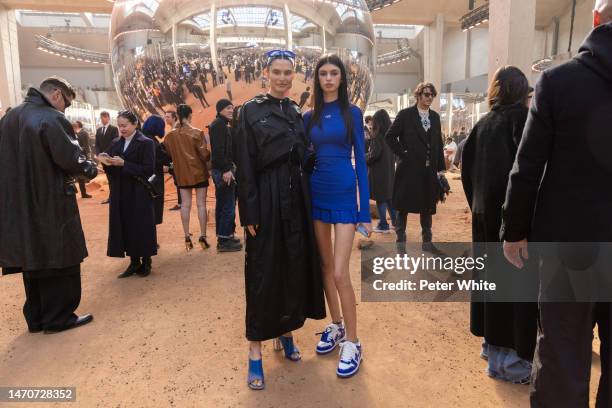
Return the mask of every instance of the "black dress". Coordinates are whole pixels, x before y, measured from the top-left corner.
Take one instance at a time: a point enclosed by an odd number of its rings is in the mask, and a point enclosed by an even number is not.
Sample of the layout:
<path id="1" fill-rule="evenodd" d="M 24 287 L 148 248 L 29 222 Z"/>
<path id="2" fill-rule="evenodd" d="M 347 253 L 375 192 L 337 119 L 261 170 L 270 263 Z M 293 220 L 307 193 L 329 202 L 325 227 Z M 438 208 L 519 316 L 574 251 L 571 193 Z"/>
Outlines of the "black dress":
<path id="1" fill-rule="evenodd" d="M 106 152 L 111 156 L 121 156 L 125 162 L 124 167 L 110 166 L 104 166 L 110 181 L 109 237 L 107 255 L 111 257 L 124 257 L 126 254 L 131 257 L 149 257 L 157 254 L 156 226 L 155 222 L 154 203 L 146 188 L 136 177 L 147 180 L 155 172 L 155 143 L 138 131 L 137 131 L 124 153 L 125 139 L 122 137 L 116 138 Z"/>
<path id="2" fill-rule="evenodd" d="M 537 299 L 538 275 L 532 264 L 535 256 L 531 257 L 524 270 L 518 270 L 505 260 L 500 244 L 499 233 L 502 221 L 502 206 L 504 202 L 509 173 L 512 167 L 527 117 L 527 109 L 522 103 L 494 109 L 479 121 L 465 143 L 462 160 L 462 180 L 467 199 L 472 212 L 472 227 L 475 255 L 487 254 L 487 269 L 474 278 L 495 281 L 500 288 L 514 287 L 512 291 L 507 291 L 509 300 L 516 299 L 519 294 L 525 298 Z M 537 304 L 533 302 L 511 302 L 489 301 L 480 293 L 474 293 L 471 305 L 471 332 L 477 336 L 484 337 L 489 344 L 514 349 L 521 358 L 532 361 L 535 349 L 537 325 Z"/>
<path id="3" fill-rule="evenodd" d="M 302 327 L 306 318 L 321 319 L 325 317 L 325 305 L 320 261 L 317 252 L 311 215 L 308 177 L 300 169 L 305 147 L 305 135 L 300 111 L 296 104 L 288 98 L 281 100 L 261 95 L 247 102 L 242 110 L 239 130 L 236 135 L 240 219 L 243 226 L 257 225 L 257 233 L 254 238 L 247 231 L 245 268 L 246 312 L 246 338 L 251 341 L 264 341 Z"/>

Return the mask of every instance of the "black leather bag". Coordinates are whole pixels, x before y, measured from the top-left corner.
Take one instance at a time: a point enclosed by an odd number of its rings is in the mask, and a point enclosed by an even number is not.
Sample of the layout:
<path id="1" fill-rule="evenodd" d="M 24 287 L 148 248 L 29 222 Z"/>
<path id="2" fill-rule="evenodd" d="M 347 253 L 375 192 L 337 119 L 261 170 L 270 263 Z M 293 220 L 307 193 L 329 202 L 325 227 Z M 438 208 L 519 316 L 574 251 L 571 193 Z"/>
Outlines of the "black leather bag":
<path id="1" fill-rule="evenodd" d="M 451 188 L 449 183 L 447 179 L 444 175 L 440 175 L 437 177 L 438 181 L 438 194 L 439 192 L 438 201 L 441 202 L 445 202 L 447 195 L 451 193 Z"/>
<path id="2" fill-rule="evenodd" d="M 156 190 L 155 183 L 156 179 L 157 181 L 158 176 L 154 174 L 148 180 L 138 176 L 134 176 L 134 177 L 139 183 L 143 185 L 149 194 L 152 199 L 156 199 L 156 198 L 160 197 L 160 192 Z"/>

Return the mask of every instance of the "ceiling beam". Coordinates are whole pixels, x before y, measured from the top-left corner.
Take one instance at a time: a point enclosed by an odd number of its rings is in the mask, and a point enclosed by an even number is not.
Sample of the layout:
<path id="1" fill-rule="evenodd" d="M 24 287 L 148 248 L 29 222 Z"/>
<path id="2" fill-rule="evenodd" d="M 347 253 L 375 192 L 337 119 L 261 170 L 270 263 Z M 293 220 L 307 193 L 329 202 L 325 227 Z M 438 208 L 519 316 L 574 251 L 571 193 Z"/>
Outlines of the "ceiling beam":
<path id="1" fill-rule="evenodd" d="M 106 0 L 91 0 L 79 2 L 72 0 L 0 0 L 0 6 L 9 9 L 22 9 L 40 11 L 71 12 L 107 13 L 111 13 L 113 5 L 112 3 Z"/>

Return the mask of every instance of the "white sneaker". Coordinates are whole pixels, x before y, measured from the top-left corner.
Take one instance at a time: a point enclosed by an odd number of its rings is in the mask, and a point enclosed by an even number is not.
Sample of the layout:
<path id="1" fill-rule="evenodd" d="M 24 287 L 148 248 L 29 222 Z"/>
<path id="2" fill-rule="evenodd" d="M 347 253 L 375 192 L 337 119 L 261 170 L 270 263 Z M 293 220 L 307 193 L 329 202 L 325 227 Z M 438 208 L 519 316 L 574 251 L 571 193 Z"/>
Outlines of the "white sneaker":
<path id="1" fill-rule="evenodd" d="M 341 325 L 332 323 L 327 326 L 323 332 L 317 334 L 321 334 L 321 338 L 316 347 L 316 354 L 327 354 L 333 351 L 339 343 L 345 340 L 345 328 Z"/>
<path id="2" fill-rule="evenodd" d="M 381 229 L 378 227 L 377 227 L 373 229 L 373 232 L 378 233 L 384 234 L 388 234 L 392 232 L 391 231 L 390 229 Z"/>
<path id="3" fill-rule="evenodd" d="M 337 370 L 337 377 L 346 378 L 353 376 L 358 372 L 362 358 L 362 350 L 360 342 L 355 343 L 348 341 L 346 341 L 341 344 L 340 354 L 340 358 Z"/>

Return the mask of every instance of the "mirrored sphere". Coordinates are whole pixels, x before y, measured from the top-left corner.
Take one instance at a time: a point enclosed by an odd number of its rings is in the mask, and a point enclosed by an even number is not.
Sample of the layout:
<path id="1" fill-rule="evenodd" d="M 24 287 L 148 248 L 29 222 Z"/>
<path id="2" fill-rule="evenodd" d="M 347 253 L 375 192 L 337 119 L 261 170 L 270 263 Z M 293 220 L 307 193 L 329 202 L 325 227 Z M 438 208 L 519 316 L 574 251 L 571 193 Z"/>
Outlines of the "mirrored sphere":
<path id="1" fill-rule="evenodd" d="M 372 92 L 375 62 L 374 47 L 375 40 L 371 17 L 364 0 L 116 0 L 112 13 L 110 33 L 112 66 L 117 90 L 124 106 L 138 113 L 143 119 L 150 114 L 174 110 L 177 104 L 188 103 L 194 110 L 194 125 L 203 129 L 216 116 L 215 103 L 222 98 L 231 98 L 236 107 L 269 87 L 263 69 L 265 51 L 276 49 L 291 49 L 297 54 L 296 75 L 289 96 L 308 110 L 311 101 L 307 88 L 312 88 L 314 66 L 322 53 L 337 53 L 346 64 L 352 102 L 364 109 Z"/>

